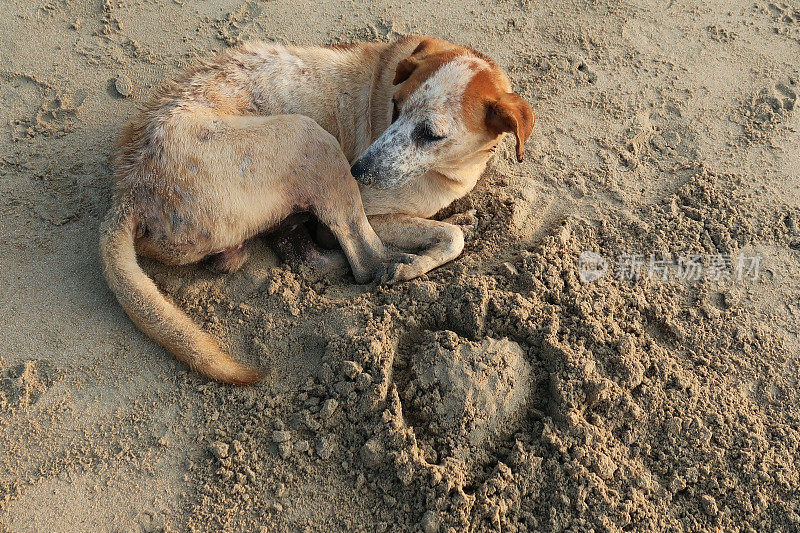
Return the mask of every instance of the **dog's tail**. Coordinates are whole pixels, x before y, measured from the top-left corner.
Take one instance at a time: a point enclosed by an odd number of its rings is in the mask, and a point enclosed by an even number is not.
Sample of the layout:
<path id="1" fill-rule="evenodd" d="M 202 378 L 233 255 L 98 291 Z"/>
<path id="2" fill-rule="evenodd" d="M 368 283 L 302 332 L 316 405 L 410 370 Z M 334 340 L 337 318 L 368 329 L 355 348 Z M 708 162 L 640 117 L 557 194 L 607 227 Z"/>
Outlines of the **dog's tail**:
<path id="1" fill-rule="evenodd" d="M 130 207 L 113 205 L 101 226 L 100 251 L 104 274 L 108 284 L 129 317 L 144 333 L 171 352 L 181 361 L 194 370 L 220 381 L 237 385 L 248 385 L 260 380 L 263 376 L 262 372 L 239 362 L 223 351 L 216 340 L 197 326 L 190 317 L 180 310 L 165 297 L 138 264 L 134 247 L 134 235 L 139 220 Z"/>

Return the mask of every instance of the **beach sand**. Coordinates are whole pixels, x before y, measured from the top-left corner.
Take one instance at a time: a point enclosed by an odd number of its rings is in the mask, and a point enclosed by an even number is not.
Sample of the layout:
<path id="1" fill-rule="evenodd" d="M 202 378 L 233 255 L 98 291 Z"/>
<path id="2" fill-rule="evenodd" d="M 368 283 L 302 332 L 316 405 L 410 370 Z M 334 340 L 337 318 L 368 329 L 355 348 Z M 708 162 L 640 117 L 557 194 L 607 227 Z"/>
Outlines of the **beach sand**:
<path id="1" fill-rule="evenodd" d="M 800 531 L 800 394 L 798 390 L 800 311 L 800 5 L 777 2 L 554 0 L 384 2 L 1 0 L 0 26 L 0 531 L 705 531 Z M 140 332 L 125 315 L 103 280 L 97 254 L 98 225 L 108 207 L 113 177 L 109 162 L 117 132 L 155 85 L 204 54 L 253 39 L 305 45 L 395 39 L 408 34 L 430 34 L 474 47 L 496 59 L 538 115 L 524 164 L 515 163 L 512 140 L 504 142 L 477 188 L 438 216 L 477 210 L 462 257 L 418 279 L 391 287 L 356 286 L 349 274 L 324 277 L 283 264 L 262 244 L 240 273 L 218 277 L 200 267 L 170 268 L 142 261 L 159 286 L 239 358 L 270 371 L 265 383 L 239 390 L 193 374 Z"/>

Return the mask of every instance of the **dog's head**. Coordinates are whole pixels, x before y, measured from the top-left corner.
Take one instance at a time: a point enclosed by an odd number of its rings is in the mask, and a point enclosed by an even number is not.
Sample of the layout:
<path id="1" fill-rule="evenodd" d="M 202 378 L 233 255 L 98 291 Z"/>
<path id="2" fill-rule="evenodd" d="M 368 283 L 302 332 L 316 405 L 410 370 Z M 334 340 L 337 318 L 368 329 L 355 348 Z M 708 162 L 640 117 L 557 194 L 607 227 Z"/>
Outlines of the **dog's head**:
<path id="1" fill-rule="evenodd" d="M 491 59 L 469 48 L 454 45 L 435 38 L 425 38 L 410 55 L 397 64 L 394 80 L 395 90 L 392 100 L 392 123 L 353 164 L 351 172 L 359 182 L 379 188 L 396 187 L 430 170 L 453 168 L 464 164 L 476 153 L 493 151 L 504 135 L 511 132 L 516 138 L 517 160 L 522 161 L 525 142 L 533 129 L 535 118 L 530 106 L 519 96 L 511 92 L 508 77 Z"/>

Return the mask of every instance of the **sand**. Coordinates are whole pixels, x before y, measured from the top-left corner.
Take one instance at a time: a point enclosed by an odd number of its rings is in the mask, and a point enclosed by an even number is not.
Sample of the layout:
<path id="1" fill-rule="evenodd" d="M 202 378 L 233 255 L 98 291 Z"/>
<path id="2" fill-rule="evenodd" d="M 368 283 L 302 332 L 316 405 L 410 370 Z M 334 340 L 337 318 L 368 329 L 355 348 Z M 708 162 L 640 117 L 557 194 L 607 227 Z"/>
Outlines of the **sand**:
<path id="1" fill-rule="evenodd" d="M 400 2 L 170 1 L 3 0 L 0 23 L 0 531 L 299 531 L 800 531 L 800 395 L 798 391 L 800 308 L 800 66 L 800 5 L 764 2 L 645 2 L 529 0 Z M 102 280 L 97 255 L 97 226 L 108 206 L 112 179 L 109 162 L 116 133 L 153 86 L 200 55 L 255 38 L 303 45 L 393 39 L 412 33 L 431 34 L 475 47 L 497 59 L 538 115 L 524 164 L 514 162 L 511 142 L 505 143 L 475 191 L 439 215 L 476 211 L 461 258 L 417 280 L 387 288 L 355 285 L 348 274 L 323 277 L 282 264 L 264 244 L 240 273 L 218 277 L 200 267 L 170 268 L 144 262 L 159 286 L 240 358 L 270 370 L 266 383 L 245 390 L 222 386 L 190 372 L 131 325 Z M 738 258 L 760 257 L 757 273 L 738 264 Z M 686 275 L 700 263 L 702 276 Z"/>

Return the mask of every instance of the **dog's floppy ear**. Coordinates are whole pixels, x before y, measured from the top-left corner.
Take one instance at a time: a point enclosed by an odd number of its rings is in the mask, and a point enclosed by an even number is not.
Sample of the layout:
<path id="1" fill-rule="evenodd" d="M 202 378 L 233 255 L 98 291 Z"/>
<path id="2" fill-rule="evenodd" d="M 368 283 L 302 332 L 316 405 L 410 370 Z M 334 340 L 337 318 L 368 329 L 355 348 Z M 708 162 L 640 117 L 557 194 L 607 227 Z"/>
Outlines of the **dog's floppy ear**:
<path id="1" fill-rule="evenodd" d="M 406 81 L 418 66 L 418 60 L 412 56 L 411 56 L 399 62 L 397 66 L 395 76 L 393 81 L 393 85 L 397 85 Z"/>
<path id="2" fill-rule="evenodd" d="M 532 132 L 535 121 L 534 113 L 528 103 L 515 93 L 505 93 L 497 99 L 487 103 L 486 124 L 489 130 L 497 134 L 506 132 L 515 134 L 516 140 L 516 152 L 518 161 L 523 162 L 524 144 Z"/>
<path id="3" fill-rule="evenodd" d="M 429 52 L 436 47 L 436 43 L 434 39 L 426 38 L 421 41 L 408 58 L 406 58 L 399 62 L 396 69 L 395 77 L 393 81 L 393 85 L 397 85 L 406 81 L 418 66 L 421 59 Z"/>

